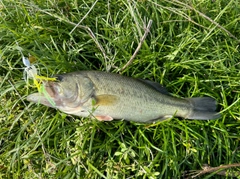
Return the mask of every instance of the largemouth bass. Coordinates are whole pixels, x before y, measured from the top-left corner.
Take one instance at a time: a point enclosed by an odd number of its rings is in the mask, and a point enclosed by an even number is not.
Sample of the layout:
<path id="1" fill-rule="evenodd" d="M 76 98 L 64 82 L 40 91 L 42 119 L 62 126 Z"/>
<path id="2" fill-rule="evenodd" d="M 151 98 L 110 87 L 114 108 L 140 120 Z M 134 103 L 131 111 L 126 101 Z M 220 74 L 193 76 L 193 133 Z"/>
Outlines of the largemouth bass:
<path id="1" fill-rule="evenodd" d="M 57 81 L 47 81 L 43 84 L 48 96 L 39 93 L 35 93 L 28 96 L 27 100 L 35 103 L 39 103 L 59 110 L 68 114 L 84 117 L 93 117 L 102 121 L 110 121 L 114 119 L 122 119 L 130 121 L 143 122 L 152 122 L 158 120 L 163 120 L 174 116 L 189 119 L 197 119 L 201 120 L 214 119 L 221 117 L 219 113 L 215 112 L 216 106 L 216 101 L 212 98 L 208 97 L 190 98 L 177 98 L 170 95 L 160 84 L 146 80 L 136 79 L 116 74 L 97 71 L 82 71 L 57 75 L 56 76 Z"/>

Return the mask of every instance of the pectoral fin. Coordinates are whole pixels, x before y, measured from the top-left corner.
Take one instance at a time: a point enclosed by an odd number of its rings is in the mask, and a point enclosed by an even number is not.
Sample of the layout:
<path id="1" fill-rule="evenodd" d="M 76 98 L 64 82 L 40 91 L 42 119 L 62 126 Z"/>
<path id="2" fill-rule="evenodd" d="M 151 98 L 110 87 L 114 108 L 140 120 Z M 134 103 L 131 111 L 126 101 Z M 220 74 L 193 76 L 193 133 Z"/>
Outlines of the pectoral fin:
<path id="1" fill-rule="evenodd" d="M 117 102 L 118 98 L 118 97 L 114 95 L 102 94 L 104 95 L 99 95 L 95 97 L 96 102 L 95 105 L 104 106 L 108 106 L 112 105 Z"/>

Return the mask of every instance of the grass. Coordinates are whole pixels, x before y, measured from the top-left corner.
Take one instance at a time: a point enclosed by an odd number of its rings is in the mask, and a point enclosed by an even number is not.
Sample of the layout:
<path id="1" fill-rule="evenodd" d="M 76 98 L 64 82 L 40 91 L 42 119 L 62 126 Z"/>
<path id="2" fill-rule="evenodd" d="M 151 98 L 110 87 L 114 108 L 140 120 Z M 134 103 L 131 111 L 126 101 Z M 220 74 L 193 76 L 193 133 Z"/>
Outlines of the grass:
<path id="1" fill-rule="evenodd" d="M 0 178 L 153 178 L 230 178 L 239 177 L 240 145 L 239 85 L 240 73 L 239 53 L 240 31 L 240 6 L 238 2 L 233 0 L 229 1 L 220 0 L 210 1 L 189 1 L 167 0 L 159 1 L 149 0 L 129 1 L 125 0 L 105 1 L 78 1 L 71 0 L 47 1 L 3 0 L 0 4 L 0 125 Z M 35 63 L 40 72 L 44 76 L 87 69 L 108 71 L 134 77 L 153 80 L 162 84 L 175 96 L 182 97 L 211 96 L 219 102 L 218 110 L 222 113 L 221 119 L 208 121 L 185 120 L 176 118 L 153 124 L 141 124 L 123 121 L 101 122 L 95 120 L 70 116 L 56 110 L 41 105 L 31 104 L 25 100 L 26 96 L 36 91 L 23 80 L 23 74 L 24 68 L 19 47 L 25 56 L 31 55 L 37 59 Z M 133 55 L 146 31 L 146 26 L 151 19 L 152 24 L 146 37 L 135 56 Z M 122 70 L 132 57 L 132 63 Z"/>

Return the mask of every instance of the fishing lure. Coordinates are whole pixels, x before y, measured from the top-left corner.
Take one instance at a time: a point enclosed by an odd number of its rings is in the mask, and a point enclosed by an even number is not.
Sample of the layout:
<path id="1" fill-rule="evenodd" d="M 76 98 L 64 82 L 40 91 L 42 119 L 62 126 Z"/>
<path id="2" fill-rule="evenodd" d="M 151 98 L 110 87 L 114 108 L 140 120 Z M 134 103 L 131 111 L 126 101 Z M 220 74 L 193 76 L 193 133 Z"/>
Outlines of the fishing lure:
<path id="1" fill-rule="evenodd" d="M 56 78 L 51 78 L 38 75 L 38 72 L 36 67 L 34 66 L 36 65 L 31 64 L 30 59 L 24 56 L 23 55 L 21 51 L 22 57 L 22 61 L 25 67 L 24 70 L 24 79 L 28 84 L 28 79 L 33 79 L 34 88 L 35 87 L 36 87 L 39 93 L 43 93 L 47 100 L 54 106 L 55 106 L 55 104 L 54 102 L 50 97 L 46 91 L 42 84 L 43 81 L 56 81 Z"/>

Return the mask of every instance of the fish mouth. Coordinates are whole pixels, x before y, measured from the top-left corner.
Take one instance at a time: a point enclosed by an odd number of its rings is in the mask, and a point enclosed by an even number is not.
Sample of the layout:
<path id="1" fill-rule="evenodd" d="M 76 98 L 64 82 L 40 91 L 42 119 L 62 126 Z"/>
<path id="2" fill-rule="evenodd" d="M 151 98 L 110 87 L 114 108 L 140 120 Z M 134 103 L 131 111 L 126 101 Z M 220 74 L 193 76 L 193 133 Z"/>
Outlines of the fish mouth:
<path id="1" fill-rule="evenodd" d="M 45 82 L 43 82 L 42 87 L 42 88 L 41 92 L 35 93 L 28 95 L 26 99 L 31 102 L 38 103 L 51 107 L 56 107 L 60 102 L 59 98 L 57 97 L 58 95 L 58 91 L 57 86 L 59 85 L 55 82 L 49 81 Z"/>
<path id="2" fill-rule="evenodd" d="M 48 81 L 49 82 L 44 82 L 43 85 L 44 88 L 50 97 L 55 98 L 56 98 L 56 97 L 58 93 L 58 84 L 56 82 Z"/>

